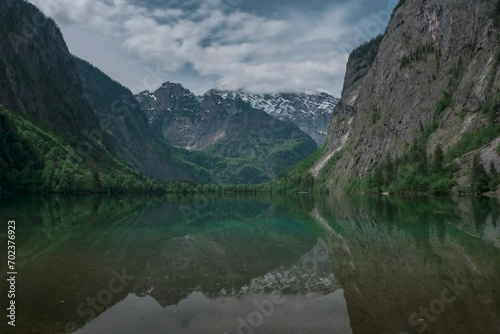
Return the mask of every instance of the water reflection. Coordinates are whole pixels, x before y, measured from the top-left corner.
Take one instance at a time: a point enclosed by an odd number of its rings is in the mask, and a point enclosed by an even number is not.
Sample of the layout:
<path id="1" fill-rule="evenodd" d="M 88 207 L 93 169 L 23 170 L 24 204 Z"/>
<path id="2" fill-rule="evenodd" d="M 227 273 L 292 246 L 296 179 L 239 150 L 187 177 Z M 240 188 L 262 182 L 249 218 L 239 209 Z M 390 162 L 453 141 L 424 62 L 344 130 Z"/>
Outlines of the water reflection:
<path id="1" fill-rule="evenodd" d="M 85 327 L 82 332 L 99 334 L 110 333 L 236 333 L 350 333 L 349 320 L 343 295 L 339 292 L 327 295 L 307 294 L 290 295 L 281 297 L 282 303 L 270 304 L 269 294 L 255 294 L 238 297 L 217 297 L 209 298 L 201 292 L 194 292 L 174 306 L 161 307 L 156 300 L 149 296 L 142 298 L 132 294 Z"/>
<path id="2" fill-rule="evenodd" d="M 383 197 L 337 198 L 236 196 L 232 197 L 96 197 L 2 198 L 0 202 L 0 220 L 16 219 L 18 227 L 18 323 L 12 333 L 368 333 L 500 333 L 500 250 L 499 203 L 495 200 L 465 199 L 408 199 Z"/>

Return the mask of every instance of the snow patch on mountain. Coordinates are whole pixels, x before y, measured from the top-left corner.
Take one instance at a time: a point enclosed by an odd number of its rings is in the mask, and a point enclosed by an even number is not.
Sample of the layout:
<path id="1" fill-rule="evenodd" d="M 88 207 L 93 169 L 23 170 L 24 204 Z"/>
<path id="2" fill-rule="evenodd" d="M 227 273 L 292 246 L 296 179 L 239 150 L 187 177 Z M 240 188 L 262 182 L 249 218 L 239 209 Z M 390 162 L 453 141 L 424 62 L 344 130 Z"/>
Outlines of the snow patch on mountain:
<path id="1" fill-rule="evenodd" d="M 205 94 L 214 94 L 218 95 L 225 100 L 229 99 L 234 100 L 238 99 L 248 103 L 254 108 L 265 111 L 267 113 L 282 120 L 288 120 L 297 125 L 303 131 L 307 133 L 321 146 L 325 141 L 328 128 L 331 116 L 339 100 L 336 98 L 326 93 L 312 94 L 301 93 L 253 94 L 240 91 L 223 91 L 211 90 Z"/>
<path id="2" fill-rule="evenodd" d="M 325 93 L 312 94 L 304 93 L 253 94 L 242 91 L 224 91 L 213 89 L 208 91 L 202 96 L 196 96 L 190 91 L 180 84 L 170 82 L 166 82 L 159 89 L 154 92 L 146 91 L 142 92 L 137 95 L 139 101 L 148 114 L 149 121 L 151 124 L 158 115 L 158 110 L 163 108 L 156 108 L 158 104 L 162 105 L 174 96 L 177 99 L 185 99 L 185 101 L 191 101 L 188 109 L 192 107 L 192 101 L 202 102 L 206 96 L 217 96 L 215 103 L 220 106 L 224 105 L 224 101 L 228 102 L 238 100 L 245 102 L 255 109 L 261 110 L 272 116 L 284 121 L 289 121 L 293 123 L 315 140 L 319 147 L 326 141 L 327 133 L 331 118 L 339 99 Z"/>

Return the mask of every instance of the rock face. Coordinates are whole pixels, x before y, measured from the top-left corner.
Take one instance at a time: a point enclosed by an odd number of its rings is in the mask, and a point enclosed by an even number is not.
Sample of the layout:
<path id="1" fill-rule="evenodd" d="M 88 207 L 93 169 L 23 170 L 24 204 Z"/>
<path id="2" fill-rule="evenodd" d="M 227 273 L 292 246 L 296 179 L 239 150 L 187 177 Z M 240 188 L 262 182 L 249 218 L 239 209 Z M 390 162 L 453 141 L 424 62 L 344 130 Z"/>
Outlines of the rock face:
<path id="1" fill-rule="evenodd" d="M 288 93 L 270 94 L 252 94 L 240 91 L 234 92 L 228 91 L 224 91 L 219 93 L 223 98 L 238 99 L 249 103 L 253 108 L 261 110 L 281 120 L 288 120 L 297 125 L 303 131 L 313 138 L 320 147 L 325 143 L 328 128 L 333 111 L 340 100 L 326 93 L 312 94 L 301 93 L 301 94 Z"/>
<path id="2" fill-rule="evenodd" d="M 445 151 L 451 147 L 467 132 L 474 132 L 493 123 L 498 125 L 500 80 L 499 5 L 495 1 L 438 0 L 407 0 L 401 2 L 393 14 L 384 35 L 356 50 L 350 56 L 341 100 L 334 113 L 327 138 L 328 154 L 347 148 L 329 178 L 329 187 L 340 189 L 351 180 L 365 178 L 376 165 L 390 156 L 399 158 L 408 146 L 422 133 L 422 129 L 434 120 L 438 123 L 437 129 L 430 135 L 426 150 L 431 153 L 439 142 Z M 435 105 L 442 99 L 444 92 L 448 92 L 452 99 L 440 111 Z M 493 111 L 489 116 L 480 111 L 486 102 L 491 103 Z M 500 159 L 498 155 L 492 157 L 496 167 L 500 170 Z M 463 175 L 471 172 L 459 163 Z M 486 167 L 490 161 L 482 161 Z"/>
<path id="3" fill-rule="evenodd" d="M 232 169 L 246 167 L 239 174 L 252 174 L 248 182 L 264 182 L 293 166 L 316 150 L 317 146 L 314 140 L 290 121 L 278 119 L 261 110 L 253 108 L 250 104 L 237 97 L 233 97 L 215 90 L 211 90 L 199 98 L 181 85 L 167 82 L 154 92 L 142 92 L 136 96 L 143 110 L 147 112 L 149 124 L 156 135 L 165 139 L 169 145 L 193 151 L 199 151 L 238 160 L 232 160 L 239 166 L 233 165 Z M 245 182 L 246 178 L 233 181 L 238 183 Z M 227 169 L 227 165 L 216 167 L 221 170 Z M 216 177 L 216 182 L 227 179 Z"/>
<path id="4" fill-rule="evenodd" d="M 24 1 L 7 0 L 0 2 L 0 103 L 9 109 L 20 113 L 76 141 L 82 137 L 82 132 L 90 130 L 98 126 L 98 119 L 91 109 L 85 97 L 77 71 L 76 67 L 64 41 L 62 34 L 54 22 L 45 16 L 34 6 Z"/>
<path id="5" fill-rule="evenodd" d="M 324 144 L 332 113 L 338 103 L 338 99 L 326 93 L 314 94 L 295 94 L 291 93 L 269 94 L 252 94 L 240 91 L 224 91 L 210 90 L 206 95 L 217 96 L 231 104 L 235 101 L 242 101 L 247 103 L 255 109 L 263 111 L 280 120 L 292 122 L 317 142 L 318 146 Z M 161 110 L 178 110 L 183 118 L 176 117 L 177 125 L 181 127 L 183 131 L 179 134 L 179 127 L 174 139 L 180 141 L 180 146 L 184 146 L 196 138 L 188 131 L 184 122 L 189 120 L 201 112 L 198 100 L 204 101 L 204 96 L 198 97 L 185 88 L 178 84 L 167 83 L 156 92 L 143 92 L 139 95 L 143 106 L 150 116 L 150 120 L 155 120 L 154 126 L 160 126 L 165 120 L 165 115 L 157 117 Z M 167 133 L 165 129 L 164 135 L 170 137 Z"/>
<path id="6" fill-rule="evenodd" d="M 176 147 L 189 149 L 203 147 L 209 144 L 207 143 L 198 144 L 198 138 L 202 136 L 200 132 L 204 129 L 196 129 L 196 122 L 202 111 L 202 107 L 198 98 L 190 91 L 179 84 L 167 82 L 154 92 L 144 91 L 136 96 L 142 108 L 147 114 L 149 123 L 155 134 L 166 139 L 168 143 Z"/>

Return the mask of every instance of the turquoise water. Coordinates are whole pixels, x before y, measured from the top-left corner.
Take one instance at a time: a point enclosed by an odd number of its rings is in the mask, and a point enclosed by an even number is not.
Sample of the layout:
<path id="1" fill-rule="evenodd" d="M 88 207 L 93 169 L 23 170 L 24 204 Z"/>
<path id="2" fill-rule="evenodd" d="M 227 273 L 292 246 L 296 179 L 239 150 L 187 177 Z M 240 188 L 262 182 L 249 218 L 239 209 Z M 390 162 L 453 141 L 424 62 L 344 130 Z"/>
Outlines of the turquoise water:
<path id="1" fill-rule="evenodd" d="M 115 333 L 222 333 L 500 333 L 500 205 L 496 200 L 432 198 L 315 198 L 308 196 L 269 197 L 247 196 L 106 197 L 102 196 L 63 197 L 3 197 L 0 201 L 0 218 L 6 234 L 8 220 L 15 219 L 17 240 L 16 328 L 7 327 L 4 315 L 1 324 L 10 333 L 82 333 L 86 334 Z M 6 309 L 7 284 L 2 284 L 2 310 Z M 2 258 L 6 259 L 6 238 L 0 240 Z M 2 282 L 6 282 L 6 261 L 1 260 Z"/>

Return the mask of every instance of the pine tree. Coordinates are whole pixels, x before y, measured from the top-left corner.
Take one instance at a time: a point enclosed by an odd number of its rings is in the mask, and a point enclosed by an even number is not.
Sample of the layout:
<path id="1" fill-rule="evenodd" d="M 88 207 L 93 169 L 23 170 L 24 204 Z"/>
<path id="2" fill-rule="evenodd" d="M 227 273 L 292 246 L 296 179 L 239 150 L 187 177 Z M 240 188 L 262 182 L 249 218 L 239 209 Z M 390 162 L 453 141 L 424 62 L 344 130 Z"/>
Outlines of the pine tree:
<path id="1" fill-rule="evenodd" d="M 481 162 L 478 154 L 476 154 L 473 159 L 472 167 L 471 180 L 471 187 L 473 192 L 478 193 L 484 192 L 488 190 L 488 177 Z"/>
<path id="2" fill-rule="evenodd" d="M 428 169 L 428 159 L 426 150 L 425 145 L 417 145 L 416 144 L 415 149 L 413 156 L 414 161 L 417 165 L 418 170 L 421 175 L 427 175 Z"/>
<path id="3" fill-rule="evenodd" d="M 394 179 L 395 171 L 395 167 L 393 162 L 390 156 L 389 156 L 385 164 L 385 187 L 388 188 L 392 183 Z"/>
<path id="4" fill-rule="evenodd" d="M 490 191 L 495 191 L 499 184 L 498 172 L 494 163 L 491 159 L 489 169 L 490 183 L 489 185 Z"/>
<path id="5" fill-rule="evenodd" d="M 384 184 L 384 177 L 383 173 L 382 168 L 378 167 L 376 167 L 374 171 L 373 179 L 373 183 L 376 189 L 378 190 L 382 189 L 381 188 Z"/>
<path id="6" fill-rule="evenodd" d="M 442 173 L 443 169 L 444 158 L 444 154 L 442 148 L 440 144 L 438 144 L 435 149 L 434 154 L 434 171 L 437 173 Z"/>

